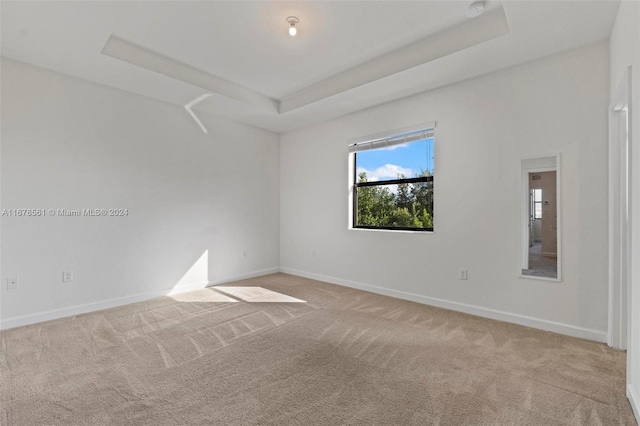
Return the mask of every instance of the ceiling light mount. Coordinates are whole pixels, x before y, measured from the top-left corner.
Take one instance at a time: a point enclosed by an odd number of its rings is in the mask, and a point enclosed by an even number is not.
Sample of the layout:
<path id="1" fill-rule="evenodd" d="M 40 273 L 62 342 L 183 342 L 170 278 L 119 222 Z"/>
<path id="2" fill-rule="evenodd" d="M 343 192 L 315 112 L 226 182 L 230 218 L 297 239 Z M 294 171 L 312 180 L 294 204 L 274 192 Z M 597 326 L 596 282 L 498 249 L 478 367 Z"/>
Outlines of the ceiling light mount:
<path id="1" fill-rule="evenodd" d="M 297 34 L 296 23 L 297 25 L 300 21 L 297 17 L 293 16 L 290 16 L 286 18 L 286 22 L 290 24 L 290 26 L 288 30 L 290 36 L 294 36 Z"/>
<path id="2" fill-rule="evenodd" d="M 471 4 L 468 8 L 466 13 L 467 17 L 472 18 L 474 18 L 481 15 L 485 10 L 485 2 L 483 1 L 476 1 Z"/>

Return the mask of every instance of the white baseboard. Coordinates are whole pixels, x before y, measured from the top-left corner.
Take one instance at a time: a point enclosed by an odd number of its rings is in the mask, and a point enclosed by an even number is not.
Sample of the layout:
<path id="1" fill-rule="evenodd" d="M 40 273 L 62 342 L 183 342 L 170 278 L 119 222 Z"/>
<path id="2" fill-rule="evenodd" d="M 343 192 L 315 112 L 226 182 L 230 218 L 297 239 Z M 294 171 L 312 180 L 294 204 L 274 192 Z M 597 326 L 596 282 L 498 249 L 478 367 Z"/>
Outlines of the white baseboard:
<path id="1" fill-rule="evenodd" d="M 329 276 L 307 272 L 281 266 L 280 272 L 326 282 L 362 290 L 428 305 L 488 318 L 521 325 L 529 327 L 599 342 L 606 343 L 607 339 L 607 332 L 589 329 L 571 325 L 498 310 L 457 302 L 445 300 L 403 291 L 361 283 Z"/>
<path id="2" fill-rule="evenodd" d="M 237 275 L 214 280 L 209 282 L 209 286 L 213 286 L 242 280 L 276 273 L 280 272 L 280 267 L 272 267 L 274 268 L 269 268 Z"/>
<path id="3" fill-rule="evenodd" d="M 627 396 L 637 421 L 639 425 L 640 423 L 640 400 L 632 387 L 632 385 L 627 385 Z"/>
<path id="4" fill-rule="evenodd" d="M 21 316 L 5 319 L 0 322 L 0 330 L 4 330 L 26 325 L 73 316 L 86 313 L 125 305 L 164 296 L 168 296 L 216 285 L 270 274 L 279 272 L 279 268 L 275 267 L 233 276 L 222 278 L 207 282 L 196 283 L 176 288 L 166 289 L 90 303 Z"/>
<path id="5" fill-rule="evenodd" d="M 115 307 L 160 297 L 172 295 L 202 288 L 280 272 L 331 283 L 393 297 L 470 314 L 493 319 L 600 342 L 606 343 L 606 332 L 588 329 L 551 321 L 472 305 L 440 299 L 403 291 L 361 283 L 329 276 L 307 272 L 285 267 L 275 267 L 218 279 L 212 281 L 197 283 L 177 288 L 166 289 L 107 300 L 5 319 L 0 322 L 0 330 L 4 330 L 17 327 L 86 313 Z"/>

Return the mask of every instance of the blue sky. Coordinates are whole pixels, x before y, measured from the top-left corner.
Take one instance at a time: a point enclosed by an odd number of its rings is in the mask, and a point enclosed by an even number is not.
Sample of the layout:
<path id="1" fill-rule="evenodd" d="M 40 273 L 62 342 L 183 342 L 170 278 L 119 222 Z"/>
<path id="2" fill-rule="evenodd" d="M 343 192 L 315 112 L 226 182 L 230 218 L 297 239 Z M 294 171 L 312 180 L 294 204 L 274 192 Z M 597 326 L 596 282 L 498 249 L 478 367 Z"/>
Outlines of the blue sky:
<path id="1" fill-rule="evenodd" d="M 403 173 L 407 178 L 412 177 L 424 170 L 429 170 L 433 171 L 433 138 L 407 144 L 397 145 L 387 148 L 358 152 L 357 155 L 357 173 L 366 172 L 370 181 L 397 179 L 398 173 Z"/>

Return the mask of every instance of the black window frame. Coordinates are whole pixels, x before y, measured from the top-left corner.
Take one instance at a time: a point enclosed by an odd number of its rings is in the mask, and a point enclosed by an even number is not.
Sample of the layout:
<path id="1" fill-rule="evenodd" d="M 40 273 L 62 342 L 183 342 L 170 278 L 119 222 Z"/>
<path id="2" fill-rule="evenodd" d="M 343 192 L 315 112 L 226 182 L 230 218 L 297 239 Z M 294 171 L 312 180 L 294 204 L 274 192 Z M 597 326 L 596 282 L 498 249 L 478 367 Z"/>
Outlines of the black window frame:
<path id="1" fill-rule="evenodd" d="M 424 183 L 431 183 L 431 190 L 433 193 L 434 187 L 434 178 L 433 174 L 426 176 L 389 180 L 376 181 L 358 182 L 357 169 L 357 158 L 358 152 L 353 152 L 353 171 L 352 220 L 351 225 L 352 229 L 369 229 L 378 230 L 401 231 L 426 232 L 434 232 L 434 227 L 425 228 L 405 227 L 362 225 L 357 225 L 358 211 L 358 189 L 369 187 L 384 187 L 390 185 Z M 434 201 L 432 197 L 430 214 L 434 217 Z M 433 134 L 431 136 L 410 142 L 416 142 L 423 140 L 434 139 Z"/>

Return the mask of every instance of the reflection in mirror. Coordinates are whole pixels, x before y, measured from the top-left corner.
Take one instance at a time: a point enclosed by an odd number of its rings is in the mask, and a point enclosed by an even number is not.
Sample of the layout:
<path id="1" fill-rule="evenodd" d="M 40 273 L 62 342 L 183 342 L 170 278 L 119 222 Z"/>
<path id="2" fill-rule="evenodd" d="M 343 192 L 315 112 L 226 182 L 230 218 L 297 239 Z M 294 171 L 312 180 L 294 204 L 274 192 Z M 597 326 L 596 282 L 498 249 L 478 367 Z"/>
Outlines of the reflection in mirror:
<path id="1" fill-rule="evenodd" d="M 522 160 L 523 182 L 523 226 L 522 275 L 527 276 L 552 279 L 559 279 L 558 257 L 559 259 L 558 228 L 557 187 L 557 157 L 546 157 L 544 158 Z"/>

